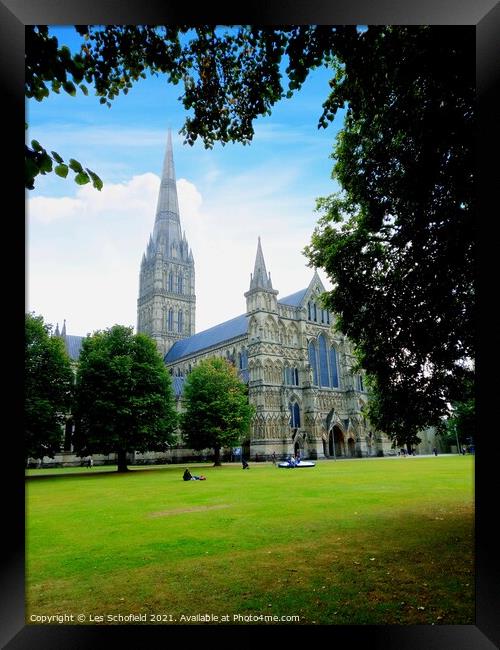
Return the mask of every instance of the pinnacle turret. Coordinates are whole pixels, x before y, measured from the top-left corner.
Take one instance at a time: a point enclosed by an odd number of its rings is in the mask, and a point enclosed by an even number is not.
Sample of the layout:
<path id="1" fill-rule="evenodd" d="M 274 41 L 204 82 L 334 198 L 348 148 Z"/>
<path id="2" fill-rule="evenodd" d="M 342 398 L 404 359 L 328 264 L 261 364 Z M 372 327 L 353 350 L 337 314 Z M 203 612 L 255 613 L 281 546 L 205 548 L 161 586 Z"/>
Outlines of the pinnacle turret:
<path id="1" fill-rule="evenodd" d="M 263 254 L 261 244 L 260 235 L 258 238 L 258 245 L 253 274 L 251 274 L 250 290 L 259 288 L 262 289 L 273 290 L 270 276 L 267 272 Z"/>

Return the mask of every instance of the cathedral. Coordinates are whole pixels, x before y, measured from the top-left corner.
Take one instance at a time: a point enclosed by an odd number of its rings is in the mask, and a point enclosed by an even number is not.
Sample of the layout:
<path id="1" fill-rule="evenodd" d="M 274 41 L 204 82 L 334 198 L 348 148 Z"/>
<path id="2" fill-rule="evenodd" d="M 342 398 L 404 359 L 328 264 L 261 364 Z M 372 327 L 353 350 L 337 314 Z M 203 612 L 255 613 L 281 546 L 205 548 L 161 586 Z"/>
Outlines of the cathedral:
<path id="1" fill-rule="evenodd" d="M 365 417 L 363 408 L 368 399 L 362 373 L 355 371 L 355 360 L 351 343 L 335 326 L 334 316 L 322 307 L 320 295 L 326 290 L 315 270 L 308 286 L 282 298 L 274 287 L 266 265 L 262 243 L 259 236 L 248 287 L 241 287 L 246 301 L 246 312 L 204 331 L 195 332 L 196 309 L 194 256 L 182 229 L 178 202 L 171 135 L 169 131 L 153 229 L 141 261 L 137 307 L 137 330 L 153 338 L 171 374 L 178 409 L 182 409 L 182 395 L 185 378 L 196 364 L 209 357 L 223 357 L 235 366 L 241 379 L 248 387 L 248 399 L 256 408 L 247 439 L 243 443 L 243 453 L 251 460 L 269 460 L 274 452 L 279 459 L 299 452 L 303 459 L 340 458 L 395 455 L 391 440 L 383 433 L 375 429 Z M 205 453 L 196 452 L 178 444 L 167 452 L 134 453 L 128 460 L 132 463 L 182 462 L 206 458 Z M 67 422 L 61 452 L 55 459 L 43 458 L 44 465 L 78 465 L 83 461 L 73 453 L 72 439 L 74 424 L 70 415 Z M 73 363 L 77 364 L 84 337 L 67 334 L 65 320 L 62 329 L 57 326 L 53 336 L 60 336 Z M 418 433 L 422 440 L 416 453 L 430 453 L 435 445 L 441 450 L 439 437 L 432 428 Z M 115 455 L 94 455 L 95 464 L 115 463 Z M 224 459 L 230 459 L 232 450 L 225 450 Z"/>
<path id="2" fill-rule="evenodd" d="M 171 137 L 169 132 L 158 198 L 154 227 L 141 262 L 137 311 L 137 331 L 147 334 L 154 339 L 172 376 L 178 404 L 181 409 L 184 378 L 200 360 L 215 356 L 224 357 L 236 366 L 241 378 L 248 386 L 249 401 L 257 408 L 244 449 L 251 459 L 269 459 L 274 452 L 279 457 L 299 452 L 303 458 L 357 457 L 383 455 L 391 450 L 391 440 L 371 426 L 361 412 L 368 399 L 361 374 L 353 371 L 355 361 L 350 343 L 343 334 L 335 329 L 333 315 L 322 307 L 318 297 L 326 290 L 315 271 L 308 286 L 282 298 L 274 287 L 267 269 L 261 242 L 258 238 L 255 261 L 246 293 L 246 312 L 201 332 L 195 333 L 196 302 L 194 256 L 181 227 Z"/>

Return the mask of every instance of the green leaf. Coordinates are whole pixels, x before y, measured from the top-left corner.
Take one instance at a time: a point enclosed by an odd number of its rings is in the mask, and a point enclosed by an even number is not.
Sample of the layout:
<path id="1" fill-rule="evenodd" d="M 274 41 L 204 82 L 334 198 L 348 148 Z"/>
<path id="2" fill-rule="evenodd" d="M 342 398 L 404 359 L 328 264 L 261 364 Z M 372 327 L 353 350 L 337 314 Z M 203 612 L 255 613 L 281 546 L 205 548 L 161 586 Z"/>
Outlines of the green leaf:
<path id="1" fill-rule="evenodd" d="M 83 168 L 81 164 L 77 161 L 74 159 L 70 159 L 68 164 L 71 169 L 77 173 L 83 173 Z"/>
<path id="2" fill-rule="evenodd" d="M 86 169 L 89 174 L 92 180 L 93 186 L 100 191 L 101 190 L 103 186 L 103 182 L 98 175 L 91 171 L 92 170 Z"/>
<path id="3" fill-rule="evenodd" d="M 41 152 L 43 151 L 43 147 L 40 145 L 38 141 L 34 140 L 31 141 L 32 148 L 36 151 Z"/>
<path id="4" fill-rule="evenodd" d="M 63 178 L 66 178 L 68 173 L 68 166 L 65 164 L 60 164 L 56 166 L 54 170 L 57 175 Z"/>
<path id="5" fill-rule="evenodd" d="M 34 92 L 34 97 L 37 101 L 41 102 L 43 99 L 49 95 L 49 91 L 43 83 L 42 85 L 36 88 Z"/>
<path id="6" fill-rule="evenodd" d="M 64 162 L 62 157 L 56 152 L 55 151 L 51 151 L 51 154 L 55 161 L 59 163 L 63 163 Z"/>
<path id="7" fill-rule="evenodd" d="M 90 179 L 88 174 L 84 172 L 79 172 L 75 177 L 75 182 L 79 185 L 84 185 L 90 182 Z"/>
<path id="8" fill-rule="evenodd" d="M 88 91 L 87 87 L 83 84 L 79 84 L 81 85 L 79 86 L 81 90 L 84 94 L 86 96 L 88 96 Z"/>
<path id="9" fill-rule="evenodd" d="M 71 53 L 69 48 L 65 45 L 62 45 L 60 49 L 61 58 L 67 59 L 71 58 Z"/>
<path id="10" fill-rule="evenodd" d="M 33 189 L 33 180 L 39 173 L 39 169 L 37 165 L 32 158 L 25 158 L 25 167 L 26 187 L 29 189 Z"/>
<path id="11" fill-rule="evenodd" d="M 68 81 L 67 81 L 63 83 L 63 87 L 66 92 L 72 96 L 76 96 L 76 90 L 75 86 L 72 82 Z"/>
<path id="12" fill-rule="evenodd" d="M 44 153 L 41 157 L 39 163 L 39 165 L 40 173 L 44 174 L 52 171 L 52 167 L 53 165 L 52 160 L 48 154 Z"/>

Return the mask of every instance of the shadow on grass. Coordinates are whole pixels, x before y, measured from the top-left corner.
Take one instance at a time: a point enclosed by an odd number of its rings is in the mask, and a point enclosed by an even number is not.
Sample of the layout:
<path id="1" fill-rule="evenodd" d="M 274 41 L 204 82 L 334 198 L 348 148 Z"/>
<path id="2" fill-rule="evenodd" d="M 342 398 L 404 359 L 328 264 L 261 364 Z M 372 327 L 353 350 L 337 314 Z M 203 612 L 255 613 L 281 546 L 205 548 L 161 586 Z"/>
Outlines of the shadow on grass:
<path id="1" fill-rule="evenodd" d="M 152 468 L 137 468 L 131 467 L 125 472 L 118 472 L 116 466 L 110 466 L 109 469 L 90 469 L 86 471 L 62 472 L 58 472 L 51 469 L 47 470 L 48 473 L 32 475 L 26 475 L 25 479 L 29 480 L 50 479 L 65 479 L 99 477 L 99 478 L 119 475 L 124 476 L 151 471 Z M 169 468 L 163 466 L 154 468 L 155 471 L 165 471 Z"/>
<path id="2" fill-rule="evenodd" d="M 213 463 L 192 463 L 180 464 L 175 464 L 146 466 L 140 465 L 136 466 L 130 465 L 126 472 L 118 472 L 116 465 L 104 466 L 106 469 L 101 469 L 103 466 L 98 466 L 92 469 L 87 469 L 75 467 L 73 471 L 62 468 L 58 471 L 58 468 L 51 468 L 36 470 L 45 473 L 35 474 L 25 474 L 25 479 L 30 481 L 41 479 L 64 479 L 98 477 L 123 476 L 128 476 L 138 474 L 143 474 L 149 472 L 165 472 L 171 470 L 177 470 L 182 474 L 185 467 L 190 467 L 194 466 L 205 469 L 213 467 Z"/>

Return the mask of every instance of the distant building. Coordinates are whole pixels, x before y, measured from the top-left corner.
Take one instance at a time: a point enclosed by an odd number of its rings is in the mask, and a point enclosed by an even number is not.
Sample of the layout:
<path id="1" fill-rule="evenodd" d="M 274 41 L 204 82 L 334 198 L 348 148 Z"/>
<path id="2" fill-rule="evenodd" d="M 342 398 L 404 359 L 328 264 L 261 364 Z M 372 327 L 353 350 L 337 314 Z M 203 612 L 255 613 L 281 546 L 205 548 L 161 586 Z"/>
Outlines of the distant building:
<path id="1" fill-rule="evenodd" d="M 66 332 L 66 321 L 65 319 L 61 331 L 59 331 L 59 324 L 57 323 L 53 336 L 58 336 L 63 339 L 65 346 L 66 351 L 72 362 L 76 363 L 78 360 L 80 354 L 82 343 L 85 337 L 81 336 L 69 335 Z"/>

